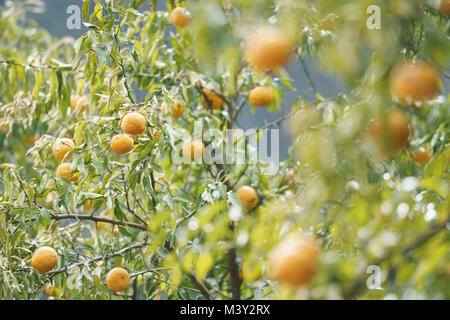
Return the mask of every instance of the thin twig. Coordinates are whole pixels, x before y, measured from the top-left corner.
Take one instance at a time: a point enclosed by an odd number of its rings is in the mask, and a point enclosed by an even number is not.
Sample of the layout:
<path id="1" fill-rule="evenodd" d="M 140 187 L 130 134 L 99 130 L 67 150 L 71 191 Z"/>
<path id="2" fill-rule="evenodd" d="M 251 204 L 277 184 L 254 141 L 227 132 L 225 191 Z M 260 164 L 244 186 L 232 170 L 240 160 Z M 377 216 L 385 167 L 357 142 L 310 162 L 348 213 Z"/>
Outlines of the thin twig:
<path id="1" fill-rule="evenodd" d="M 307 70 L 306 64 L 303 57 L 299 54 L 298 57 L 302 65 L 303 70 L 307 78 L 307 80 L 309 84 L 313 90 L 316 95 L 317 95 L 318 91 L 317 88 L 314 83 L 308 69 Z"/>
<path id="2" fill-rule="evenodd" d="M 142 248 L 148 244 L 147 242 L 142 242 L 125 248 L 114 253 L 104 256 L 98 256 L 94 258 L 75 263 L 71 265 L 58 270 L 51 271 L 45 274 L 45 275 L 52 276 L 61 273 L 69 271 L 77 267 L 85 265 L 90 265 L 99 261 L 104 260 L 105 260 L 119 256 L 122 256 L 123 254 L 138 248 Z"/>

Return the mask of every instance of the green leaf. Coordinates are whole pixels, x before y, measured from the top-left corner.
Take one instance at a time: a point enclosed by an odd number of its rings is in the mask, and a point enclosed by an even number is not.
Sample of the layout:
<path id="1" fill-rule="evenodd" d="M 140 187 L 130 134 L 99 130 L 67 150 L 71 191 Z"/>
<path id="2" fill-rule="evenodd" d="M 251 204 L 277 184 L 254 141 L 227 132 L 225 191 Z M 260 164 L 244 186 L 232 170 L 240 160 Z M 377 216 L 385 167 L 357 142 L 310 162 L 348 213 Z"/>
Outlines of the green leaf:
<path id="1" fill-rule="evenodd" d="M 51 217 L 49 212 L 47 209 L 43 208 L 40 211 L 39 218 L 39 222 L 45 229 L 49 225 L 51 221 Z"/>
<path id="2" fill-rule="evenodd" d="M 35 84 L 33 92 L 34 97 L 38 100 L 39 98 L 40 88 L 42 83 L 43 77 L 41 71 L 36 71 L 35 75 L 36 79 L 35 80 Z"/>
<path id="3" fill-rule="evenodd" d="M 114 214 L 118 220 L 123 221 L 125 220 L 125 216 L 121 208 L 121 206 L 119 200 L 116 198 L 114 201 L 115 205 L 114 210 Z"/>
<path id="4" fill-rule="evenodd" d="M 88 20 L 89 18 L 89 12 L 91 0 L 84 0 L 83 6 L 82 9 L 82 14 L 83 20 Z"/>

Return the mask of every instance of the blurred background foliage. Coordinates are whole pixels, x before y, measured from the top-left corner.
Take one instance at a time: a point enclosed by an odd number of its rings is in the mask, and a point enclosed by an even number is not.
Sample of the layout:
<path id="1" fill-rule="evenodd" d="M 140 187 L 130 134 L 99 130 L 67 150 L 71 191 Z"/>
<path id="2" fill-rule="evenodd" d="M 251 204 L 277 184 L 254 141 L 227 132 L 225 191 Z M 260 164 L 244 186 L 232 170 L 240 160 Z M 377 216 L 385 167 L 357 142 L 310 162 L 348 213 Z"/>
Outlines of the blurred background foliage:
<path id="1" fill-rule="evenodd" d="M 33 299 L 42 297 L 46 285 L 54 283 L 53 298 L 88 299 L 200 299 L 204 298 L 283 299 L 450 299 L 449 218 L 449 124 L 448 69 L 450 56 L 448 16 L 435 9 L 436 1 L 265 0 L 151 1 L 85 1 L 80 4 L 85 28 L 76 38 L 52 36 L 29 17 L 44 14 L 42 1 L 5 1 L 0 8 L 0 155 L 2 176 L 0 206 L 0 297 L 4 299 Z M 263 165 L 182 165 L 174 163 L 170 153 L 194 127 L 194 121 L 201 121 L 205 129 L 217 129 L 225 140 L 225 129 L 231 124 L 238 127 L 240 107 L 247 113 L 244 123 L 260 111 L 246 103 L 250 89 L 260 85 L 272 87 L 276 99 L 266 110 L 275 114 L 283 110 L 280 120 L 260 125 L 265 128 L 284 126 L 292 133 L 292 144 L 276 175 L 263 175 Z M 295 290 L 270 280 L 267 274 L 267 254 L 282 238 L 299 231 L 314 233 L 321 243 L 320 264 L 309 284 Z M 426 61 L 439 69 L 443 84 L 441 96 L 419 107 L 404 106 L 394 100 L 389 87 L 391 69 L 404 59 Z M 245 41 L 266 24 L 275 25 L 296 43 L 290 64 L 271 73 L 258 70 L 245 61 Z M 410 130 L 408 147 L 383 157 L 365 137 L 372 119 L 388 114 L 392 108 L 406 113 Z M 136 150 L 125 156 L 116 156 L 108 146 L 112 136 L 121 132 L 120 119 L 132 109 L 146 115 L 148 122 L 147 133 L 135 138 Z M 54 176 L 58 163 L 51 151 L 55 140 L 68 136 L 77 143 L 70 158 L 79 180 L 75 183 Z M 44 245 L 54 247 L 60 257 L 57 267 L 47 275 L 40 275 L 28 266 L 33 250 Z M 105 274 L 116 265 L 128 269 L 133 282 L 125 293 L 114 294 L 105 286 Z M 235 190 L 242 185 L 251 185 L 258 193 L 259 205 L 248 213 L 241 209 Z M 226 99 L 226 108 L 211 113 L 203 105 L 202 88 L 212 88 Z M 176 6 L 186 6 L 193 16 L 187 28 L 174 28 L 168 14 Z M 368 30 L 368 6 L 376 4 L 381 8 L 382 30 Z M 161 115 L 161 105 L 178 100 L 186 112 L 181 119 Z M 371 264 L 381 267 L 381 289 L 371 291 L 366 285 Z M 311 73 L 311 62 L 340 81 L 325 94 L 330 82 Z M 89 99 L 87 112 L 71 109 L 71 98 L 79 94 Z M 412 160 L 421 146 L 433 155 L 425 167 Z M 300 72 L 305 75 L 304 85 L 295 80 Z M 243 283 L 236 283 L 236 265 Z"/>

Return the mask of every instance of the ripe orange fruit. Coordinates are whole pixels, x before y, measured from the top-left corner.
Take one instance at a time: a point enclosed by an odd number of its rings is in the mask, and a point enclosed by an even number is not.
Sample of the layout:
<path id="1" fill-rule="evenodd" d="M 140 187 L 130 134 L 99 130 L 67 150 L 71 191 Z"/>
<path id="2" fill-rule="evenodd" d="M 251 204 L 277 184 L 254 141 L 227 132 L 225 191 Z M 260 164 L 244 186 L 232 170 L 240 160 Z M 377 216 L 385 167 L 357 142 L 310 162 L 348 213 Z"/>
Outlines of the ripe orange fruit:
<path id="1" fill-rule="evenodd" d="M 27 144 L 30 145 L 34 145 L 37 140 L 39 140 L 40 137 L 39 133 L 36 134 L 32 136 L 29 136 L 27 139 Z"/>
<path id="2" fill-rule="evenodd" d="M 124 132 L 130 135 L 136 135 L 145 133 L 147 124 L 147 121 L 145 117 L 141 114 L 136 112 L 132 112 L 124 116 L 121 122 L 121 127 Z"/>
<path id="3" fill-rule="evenodd" d="M 46 284 L 45 293 L 47 297 L 51 297 L 55 296 L 55 292 L 54 292 L 55 287 L 54 282 Z"/>
<path id="4" fill-rule="evenodd" d="M 93 209 L 96 204 L 98 199 L 94 199 L 86 201 L 84 205 L 83 206 L 83 210 L 85 211 L 89 211 Z M 99 201 L 101 201 L 100 199 Z"/>
<path id="5" fill-rule="evenodd" d="M 71 150 L 71 149 L 75 147 L 75 144 L 73 140 L 66 138 L 60 138 L 62 139 L 57 139 L 57 140 L 53 145 L 52 150 L 55 157 L 60 160 L 64 159 L 66 156 Z"/>
<path id="6" fill-rule="evenodd" d="M 176 119 L 180 118 L 184 115 L 185 111 L 181 104 L 177 101 L 175 101 L 175 106 L 171 106 L 171 110 L 173 115 Z M 167 104 L 164 102 L 161 106 L 161 110 L 163 114 L 166 114 L 167 112 Z"/>
<path id="7" fill-rule="evenodd" d="M 385 115 L 376 119 L 371 122 L 367 131 L 369 137 L 378 144 L 380 153 L 384 156 L 389 153 L 397 151 L 407 146 L 410 132 L 409 129 L 409 121 L 406 115 L 401 110 L 392 109 Z"/>
<path id="8" fill-rule="evenodd" d="M 263 70 L 271 71 L 281 66 L 286 64 L 294 48 L 293 42 L 282 30 L 272 27 L 265 26 L 259 29 L 249 36 L 245 45 L 246 55 L 249 62 L 254 65 Z"/>
<path id="9" fill-rule="evenodd" d="M 117 237 L 119 230 L 118 225 L 114 225 L 112 231 L 113 236 Z"/>
<path id="10" fill-rule="evenodd" d="M 412 106 L 419 102 L 424 102 L 432 99 L 439 95 L 442 88 L 442 83 L 438 73 L 434 67 L 425 62 L 404 62 L 395 67 L 390 76 L 390 89 L 395 98 L 402 104 Z"/>
<path id="11" fill-rule="evenodd" d="M 154 130 L 153 135 L 155 137 L 160 137 L 161 136 L 161 132 L 157 130 Z"/>
<path id="12" fill-rule="evenodd" d="M 436 9 L 442 13 L 448 15 L 450 15 L 450 0 L 438 0 L 436 5 Z"/>
<path id="13" fill-rule="evenodd" d="M 105 226 L 106 223 L 102 221 L 97 221 L 96 224 L 96 228 L 98 232 L 99 230 L 99 232 L 103 230 Z"/>
<path id="14" fill-rule="evenodd" d="M 40 248 L 35 251 L 32 257 L 31 262 L 32 267 L 42 274 L 49 272 L 57 263 L 58 259 L 58 254 L 53 248 L 45 246 Z"/>
<path id="15" fill-rule="evenodd" d="M 129 136 L 125 134 L 118 134 L 120 135 L 116 135 L 111 139 L 110 144 L 112 151 L 120 155 L 125 154 L 131 151 L 134 147 L 134 143 L 133 139 Z"/>
<path id="16" fill-rule="evenodd" d="M 318 257 L 319 249 L 316 241 L 312 238 L 301 235 L 292 238 L 286 239 L 273 248 L 268 257 L 269 271 L 270 277 L 274 280 L 288 285 L 292 287 L 299 287 L 309 282 L 316 268 Z"/>
<path id="17" fill-rule="evenodd" d="M 195 140 L 188 140 L 183 143 L 182 148 L 183 157 L 190 160 L 197 159 L 202 157 L 205 150 L 205 146 L 203 142 L 201 140 L 197 140 L 193 139 Z"/>
<path id="18" fill-rule="evenodd" d="M 245 208 L 249 211 L 253 209 L 257 204 L 258 200 L 258 195 L 256 191 L 252 187 L 248 186 L 241 186 L 236 192 L 236 193 L 240 200 L 243 207 Z"/>
<path id="19" fill-rule="evenodd" d="M 204 97 L 205 95 L 204 103 L 205 107 L 209 109 L 211 106 L 213 110 L 221 109 L 223 105 L 224 101 L 223 98 L 214 91 L 209 89 L 203 89 Z"/>
<path id="20" fill-rule="evenodd" d="M 84 112 L 87 110 L 89 101 L 88 102 L 88 98 L 84 96 L 72 96 L 71 99 L 71 106 L 72 112 L 79 111 Z"/>
<path id="21" fill-rule="evenodd" d="M 118 226 L 116 225 L 111 226 L 110 224 L 102 221 L 97 221 L 96 224 L 96 228 L 98 232 L 109 231 L 111 231 L 114 236 L 116 236 L 118 231 Z M 106 215 L 102 215 L 102 217 L 107 217 Z"/>
<path id="22" fill-rule="evenodd" d="M 107 274 L 106 281 L 107 285 L 109 289 L 115 292 L 121 292 L 127 289 L 128 286 L 130 282 L 130 278 L 129 274 L 125 269 L 121 268 L 114 268 Z"/>
<path id="23" fill-rule="evenodd" d="M 65 178 L 70 181 L 72 182 L 76 182 L 78 179 L 78 177 L 73 173 L 72 172 L 71 165 L 73 164 L 69 163 L 63 163 L 57 167 L 56 172 L 56 176 L 59 177 Z"/>
<path id="24" fill-rule="evenodd" d="M 251 105 L 259 107 L 266 106 L 270 104 L 273 100 L 273 92 L 271 88 L 267 87 L 257 87 L 253 89 L 252 89 L 249 94 L 249 101 Z"/>
<path id="25" fill-rule="evenodd" d="M 170 19 L 173 24 L 183 28 L 184 27 L 185 27 L 189 24 L 191 17 L 191 15 L 189 11 L 185 8 L 181 7 L 178 7 L 173 10 L 172 11 L 170 15 Z"/>
<path id="26" fill-rule="evenodd" d="M 412 161 L 421 165 L 424 166 L 429 162 L 432 157 L 431 153 L 426 149 L 422 147 L 420 147 L 413 156 Z"/>

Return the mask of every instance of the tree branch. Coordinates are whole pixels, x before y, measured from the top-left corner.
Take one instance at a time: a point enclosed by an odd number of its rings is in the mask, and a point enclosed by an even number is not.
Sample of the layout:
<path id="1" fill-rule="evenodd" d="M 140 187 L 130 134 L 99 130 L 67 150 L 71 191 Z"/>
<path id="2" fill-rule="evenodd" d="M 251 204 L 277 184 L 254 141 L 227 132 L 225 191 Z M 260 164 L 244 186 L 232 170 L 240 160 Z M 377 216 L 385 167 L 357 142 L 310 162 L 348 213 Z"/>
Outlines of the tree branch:
<path id="1" fill-rule="evenodd" d="M 214 298 L 206 287 L 202 282 L 198 280 L 196 276 L 190 273 L 186 273 L 186 274 L 190 279 L 193 284 L 198 288 L 200 292 L 206 299 L 211 300 L 215 300 Z"/>
<path id="2" fill-rule="evenodd" d="M 112 258 L 123 255 L 123 254 L 138 248 L 142 248 L 148 244 L 147 242 L 142 242 L 125 248 L 114 253 L 104 256 L 100 256 L 87 260 L 75 263 L 71 265 L 58 270 L 51 271 L 45 274 L 46 275 L 53 276 L 57 274 L 65 272 L 70 271 L 70 270 L 83 265 L 90 265 L 94 263 L 102 260 L 106 260 Z"/>
<path id="3" fill-rule="evenodd" d="M 231 287 L 231 299 L 234 300 L 240 300 L 241 298 L 241 293 L 240 289 L 242 282 L 242 278 L 241 280 L 239 266 L 237 262 L 237 258 L 236 249 L 232 248 L 228 251 L 227 256 L 228 268 L 230 273 Z"/>
<path id="4" fill-rule="evenodd" d="M 440 224 L 419 236 L 413 242 L 406 246 L 399 252 L 392 250 L 387 253 L 383 256 L 372 261 L 367 264 L 370 265 L 379 265 L 385 261 L 388 260 L 398 253 L 404 255 L 426 243 L 429 240 L 436 235 L 441 231 L 447 228 L 447 224 L 450 223 L 450 219 L 447 219 L 446 221 Z M 365 275 L 362 275 L 354 281 L 352 285 L 349 288 L 344 294 L 344 299 L 351 299 L 360 292 L 362 288 L 365 281 Z"/>
<path id="5" fill-rule="evenodd" d="M 88 220 L 97 222 L 101 222 L 128 227 L 145 231 L 147 230 L 147 226 L 131 222 L 127 222 L 123 221 L 115 220 L 104 217 L 93 216 L 80 214 L 51 214 L 51 219 L 56 221 L 61 220 L 69 219 L 84 220 Z"/>

